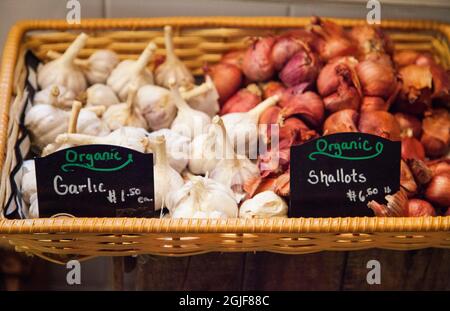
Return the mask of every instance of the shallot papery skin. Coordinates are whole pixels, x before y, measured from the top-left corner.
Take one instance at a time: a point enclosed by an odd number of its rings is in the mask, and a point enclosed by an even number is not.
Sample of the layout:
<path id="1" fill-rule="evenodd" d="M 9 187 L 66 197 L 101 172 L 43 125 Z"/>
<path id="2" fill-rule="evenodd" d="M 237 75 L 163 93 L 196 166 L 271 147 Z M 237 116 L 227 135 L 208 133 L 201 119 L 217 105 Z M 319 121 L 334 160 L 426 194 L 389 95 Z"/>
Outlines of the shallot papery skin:
<path id="1" fill-rule="evenodd" d="M 219 63 L 214 65 L 207 69 L 207 71 L 211 78 L 219 94 L 219 102 L 222 104 L 226 102 L 240 87 L 242 83 L 242 75 L 241 70 L 237 67 L 233 65 L 225 63 Z"/>
<path id="2" fill-rule="evenodd" d="M 425 149 L 427 155 L 434 158 L 439 157 L 445 154 L 448 149 L 450 142 L 450 113 L 445 109 L 433 109 L 432 111 L 427 113 L 426 117 L 423 119 L 422 126 L 423 133 L 421 138 L 421 142 Z"/>
<path id="3" fill-rule="evenodd" d="M 377 202 L 372 200 L 366 205 L 370 208 L 374 211 L 375 216 L 382 217 L 407 217 L 409 212 L 408 207 L 408 198 L 404 190 L 400 189 L 399 191 L 392 195 L 386 195 L 387 204 L 381 204 Z"/>
<path id="4" fill-rule="evenodd" d="M 450 100 L 450 73 L 441 66 L 437 64 L 431 64 L 430 68 L 433 79 L 433 89 L 432 98 L 447 102 Z"/>
<path id="5" fill-rule="evenodd" d="M 246 50 L 234 50 L 236 51 L 231 51 L 223 55 L 220 61 L 220 63 L 228 64 L 233 65 L 242 70 L 242 67 L 245 54 Z"/>
<path id="6" fill-rule="evenodd" d="M 427 162 L 427 166 L 429 167 L 432 172 L 433 176 L 436 175 L 443 173 L 449 173 L 450 175 L 450 158 L 443 158 L 435 160 L 434 160 Z"/>
<path id="7" fill-rule="evenodd" d="M 319 70 L 319 66 L 318 61 L 313 53 L 309 53 L 306 49 L 301 49 L 291 57 L 280 72 L 279 77 L 280 79 L 286 86 L 291 87 L 299 84 L 305 82 L 313 84 L 318 76 Z"/>
<path id="8" fill-rule="evenodd" d="M 391 54 L 393 51 L 393 46 L 392 42 L 388 36 L 378 27 L 369 25 L 365 25 L 361 26 L 357 26 L 353 27 L 349 34 L 352 39 L 358 44 L 360 57 L 364 57 L 366 55 L 373 53 L 386 53 Z"/>
<path id="9" fill-rule="evenodd" d="M 372 97 L 366 96 L 365 98 L 364 96 L 361 106 L 361 112 L 378 111 L 388 111 L 389 109 L 389 102 L 380 97 Z"/>
<path id="10" fill-rule="evenodd" d="M 393 115 L 388 112 L 382 111 L 375 111 L 371 112 L 365 112 L 360 115 L 358 130 L 364 133 L 376 135 L 388 139 L 395 141 L 400 140 L 400 127 L 397 121 Z"/>
<path id="11" fill-rule="evenodd" d="M 243 64 L 242 68 L 245 75 L 250 81 L 257 82 L 261 82 L 269 80 L 274 74 L 275 70 L 274 64 L 271 55 L 272 49 L 275 42 L 275 38 L 271 37 L 265 37 L 256 39 L 247 50 L 243 60 Z"/>
<path id="12" fill-rule="evenodd" d="M 431 204 L 426 201 L 418 199 L 410 199 L 408 203 L 408 216 L 411 217 L 433 216 L 437 216 L 435 210 Z"/>
<path id="13" fill-rule="evenodd" d="M 303 91 L 299 91 L 295 88 L 290 88 L 285 91 L 279 105 L 283 107 L 282 115 L 286 118 L 290 116 L 296 115 L 297 116 L 308 124 L 315 128 L 319 127 L 321 123 L 322 124 L 324 116 L 324 104 L 321 98 L 316 93 L 309 91 L 303 93 Z"/>
<path id="14" fill-rule="evenodd" d="M 405 113 L 398 112 L 394 114 L 394 115 L 400 127 L 402 134 L 409 132 L 407 131 L 412 131 L 413 136 L 418 139 L 420 139 L 422 131 L 422 124 L 420 120 L 415 116 L 414 115 Z"/>
<path id="15" fill-rule="evenodd" d="M 401 160 L 400 171 L 400 184 L 402 188 L 406 191 L 409 197 L 410 197 L 414 196 L 417 192 L 418 187 L 413 175 L 408 165 L 405 161 Z"/>
<path id="16" fill-rule="evenodd" d="M 286 88 L 284 87 L 282 83 L 275 81 L 270 81 L 262 86 L 263 95 L 263 99 L 265 99 L 274 95 L 279 95 L 281 98 Z"/>
<path id="17" fill-rule="evenodd" d="M 246 112 L 250 110 L 260 103 L 262 99 L 261 98 L 261 92 L 255 84 L 251 84 L 245 88 L 240 90 L 227 100 L 220 111 L 220 115 L 224 115 L 229 113 L 238 112 Z"/>
<path id="18" fill-rule="evenodd" d="M 359 80 L 361 84 L 363 93 L 366 96 L 373 96 L 380 97 L 386 100 L 396 90 L 397 80 L 393 68 L 387 64 L 384 64 L 382 60 L 366 60 L 359 63 L 356 68 L 358 74 Z"/>
<path id="19" fill-rule="evenodd" d="M 316 35 L 317 39 L 313 43 L 314 48 L 318 51 L 321 58 L 326 61 L 340 56 L 357 55 L 357 46 L 348 36 L 343 28 L 335 23 L 317 17 L 313 17 L 309 26 L 309 31 Z"/>
<path id="20" fill-rule="evenodd" d="M 404 160 L 411 159 L 415 159 L 424 161 L 425 159 L 425 151 L 423 145 L 416 138 L 412 137 L 403 137 L 402 139 L 401 152 L 402 157 Z"/>
<path id="21" fill-rule="evenodd" d="M 323 127 L 323 134 L 328 135 L 336 133 L 347 132 L 358 132 L 358 128 L 357 126 L 359 118 L 359 113 L 355 110 L 349 109 L 345 109 L 336 112 L 330 115 L 325 121 Z"/>

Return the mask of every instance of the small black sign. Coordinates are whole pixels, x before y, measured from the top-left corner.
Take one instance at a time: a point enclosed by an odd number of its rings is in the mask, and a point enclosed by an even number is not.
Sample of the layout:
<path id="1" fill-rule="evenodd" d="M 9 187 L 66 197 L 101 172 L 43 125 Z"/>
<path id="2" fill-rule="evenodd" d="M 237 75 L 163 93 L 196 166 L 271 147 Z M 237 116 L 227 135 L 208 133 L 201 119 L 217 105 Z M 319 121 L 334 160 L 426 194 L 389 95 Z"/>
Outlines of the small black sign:
<path id="1" fill-rule="evenodd" d="M 385 196 L 397 192 L 400 186 L 400 171 L 401 143 L 388 140 L 374 135 L 359 133 L 340 133 L 321 137 L 301 145 L 291 147 L 290 186 L 291 194 L 290 217 L 341 217 L 374 216 L 373 211 L 366 206 L 369 201 L 385 202 Z"/>
<path id="2" fill-rule="evenodd" d="M 141 153 L 134 150 L 118 146 L 108 145 L 86 145 L 61 150 L 48 156 L 35 160 L 39 208 L 39 217 L 49 217 L 68 214 L 77 217 L 154 217 L 154 190 L 153 167 L 153 155 Z"/>

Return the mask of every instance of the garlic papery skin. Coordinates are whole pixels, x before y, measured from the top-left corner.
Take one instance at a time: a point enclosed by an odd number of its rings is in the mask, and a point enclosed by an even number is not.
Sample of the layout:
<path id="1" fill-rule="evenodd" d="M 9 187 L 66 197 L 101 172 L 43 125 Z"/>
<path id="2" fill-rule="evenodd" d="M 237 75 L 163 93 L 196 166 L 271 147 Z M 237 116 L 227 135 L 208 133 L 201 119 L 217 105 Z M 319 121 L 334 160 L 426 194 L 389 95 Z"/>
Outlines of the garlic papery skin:
<path id="1" fill-rule="evenodd" d="M 223 146 L 224 150 L 223 157 L 220 161 L 218 161 L 214 169 L 210 173 L 210 178 L 221 183 L 234 192 L 236 200 L 238 203 L 246 196 L 246 192 L 244 189 L 244 185 L 248 180 L 260 177 L 260 172 L 258 166 L 243 155 L 236 155 L 228 137 L 223 121 L 218 116 L 212 121 L 219 126 L 221 132 L 219 136 L 223 139 Z"/>
<path id="2" fill-rule="evenodd" d="M 188 103 L 193 109 L 201 111 L 205 113 L 212 118 L 217 115 L 220 109 L 219 102 L 219 95 L 215 86 L 210 77 L 206 76 L 205 83 L 186 91 L 182 91 L 182 96 Z"/>
<path id="3" fill-rule="evenodd" d="M 39 213 L 37 207 L 37 187 L 35 167 L 35 160 L 27 160 L 23 162 L 21 169 L 22 175 L 20 185 L 20 193 L 21 193 L 24 205 L 23 211 L 26 218 L 39 218 Z M 30 207 L 33 206 L 33 208 Z"/>
<path id="4" fill-rule="evenodd" d="M 222 119 L 226 129 L 227 134 L 237 153 L 242 155 L 246 155 L 250 157 L 250 159 L 256 159 L 259 133 L 258 128 L 260 115 L 268 108 L 275 105 L 279 100 L 279 95 L 275 95 L 268 98 L 247 112 L 230 113 L 222 116 Z"/>
<path id="5" fill-rule="evenodd" d="M 147 128 L 147 123 L 136 104 L 137 84 L 133 84 L 129 88 L 129 92 L 127 102 L 109 106 L 103 115 L 103 119 L 106 124 L 111 130 L 115 130 L 121 127 L 125 126 Z"/>
<path id="6" fill-rule="evenodd" d="M 175 132 L 169 129 L 163 129 L 152 132 L 147 136 L 151 139 L 154 139 L 162 135 L 165 139 L 166 151 L 170 166 L 180 173 L 187 167 L 189 159 L 190 139 Z"/>
<path id="7" fill-rule="evenodd" d="M 69 144 L 73 146 L 78 146 L 92 144 L 106 144 L 120 146 L 132 149 L 141 152 L 145 152 L 148 144 L 147 137 L 148 133 L 144 129 L 140 128 L 128 127 L 122 127 L 112 132 L 106 136 L 100 137 L 91 135 L 79 134 L 70 134 L 66 133 L 58 135 L 54 142 L 61 144 Z"/>
<path id="8" fill-rule="evenodd" d="M 287 217 L 288 211 L 288 207 L 285 201 L 279 196 L 272 191 L 265 191 L 255 195 L 254 197 L 243 202 L 241 206 L 240 205 L 239 216 L 241 218 L 260 218 L 283 217 Z"/>
<path id="9" fill-rule="evenodd" d="M 94 52 L 90 57 L 81 64 L 76 61 L 80 66 L 85 74 L 87 79 L 90 84 L 105 83 L 115 67 L 119 64 L 119 59 L 116 53 L 110 50 L 99 50 Z"/>
<path id="10" fill-rule="evenodd" d="M 143 52 L 136 61 L 130 60 L 125 60 L 119 63 L 114 69 L 108 79 L 107 83 L 119 97 L 120 101 L 125 101 L 128 95 L 128 88 L 131 83 L 136 83 L 137 88 L 149 84 L 153 84 L 153 76 L 150 70 L 146 67 L 156 49 L 156 45 L 152 42 L 147 45 L 147 46 Z"/>
<path id="11" fill-rule="evenodd" d="M 177 109 L 173 99 L 169 90 L 159 86 L 153 85 L 145 85 L 140 88 L 137 94 L 137 105 L 146 121 L 150 130 L 157 130 L 170 127 L 177 114 Z"/>
<path id="12" fill-rule="evenodd" d="M 109 86 L 102 84 L 95 84 L 87 89 L 86 94 L 86 106 L 103 106 L 108 107 L 114 105 L 119 104 L 119 100 L 114 92 Z"/>
<path id="13" fill-rule="evenodd" d="M 164 33 L 166 53 L 166 58 L 164 63 L 157 67 L 155 74 L 155 79 L 157 84 L 164 87 L 168 88 L 170 85 L 170 80 L 174 80 L 176 87 L 188 86 L 192 85 L 195 81 L 193 76 L 186 66 L 184 65 L 176 55 L 174 51 L 172 33 L 172 26 L 164 26 Z"/>
<path id="14" fill-rule="evenodd" d="M 197 136 L 206 132 L 208 126 L 211 122 L 210 117 L 205 113 L 194 109 L 189 106 L 182 97 L 177 87 L 173 83 L 170 88 L 171 88 L 171 94 L 174 99 L 175 104 L 178 110 L 177 115 L 171 125 L 171 129 L 181 135 L 188 137 L 192 139 Z"/>
<path id="15" fill-rule="evenodd" d="M 166 206 L 167 198 L 171 190 L 182 188 L 184 184 L 183 180 L 179 173 L 170 166 L 168 156 L 167 157 L 166 145 L 164 136 L 158 136 L 157 138 L 149 140 L 149 145 L 155 156 L 154 173 L 154 181 L 155 203 L 155 210 L 159 210 Z"/>
<path id="16" fill-rule="evenodd" d="M 71 106 L 76 97 L 75 93 L 73 91 L 69 90 L 63 86 L 59 85 L 52 85 L 36 93 L 33 100 L 33 105 L 45 104 L 64 109 L 70 109 Z"/>
<path id="17" fill-rule="evenodd" d="M 38 71 L 37 78 L 38 84 L 42 90 L 52 85 L 61 85 L 74 92 L 76 95 L 84 91 L 87 87 L 86 79 L 80 67 L 76 65 L 74 61 L 77 55 L 85 45 L 88 37 L 86 34 L 83 33 L 78 36 L 61 57 L 42 66 Z"/>
<path id="18" fill-rule="evenodd" d="M 238 214 L 238 207 L 232 191 L 223 185 L 207 177 L 194 176 L 182 187 L 171 192 L 167 197 L 167 207 L 169 210 L 172 218 L 236 218 Z"/>

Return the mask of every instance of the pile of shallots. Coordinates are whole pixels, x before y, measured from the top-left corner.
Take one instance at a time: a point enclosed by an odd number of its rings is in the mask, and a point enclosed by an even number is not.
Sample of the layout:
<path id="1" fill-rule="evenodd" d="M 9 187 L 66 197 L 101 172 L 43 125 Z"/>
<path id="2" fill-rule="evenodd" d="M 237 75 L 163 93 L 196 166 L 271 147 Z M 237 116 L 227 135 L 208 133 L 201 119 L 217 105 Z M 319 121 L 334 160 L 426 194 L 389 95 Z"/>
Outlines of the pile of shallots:
<path id="1" fill-rule="evenodd" d="M 248 49 L 228 52 L 217 65 L 205 66 L 204 84 L 196 85 L 192 72 L 176 57 L 170 25 L 164 28 L 166 55 L 161 65 L 154 60 L 155 44 L 149 43 L 137 60 L 120 60 L 114 52 L 107 50 L 96 51 L 87 60 L 76 58 L 87 42 L 87 35 L 81 33 L 62 55 L 51 51 L 47 54 L 53 60 L 41 66 L 38 71 L 39 92 L 35 96 L 33 106 L 25 115 L 25 124 L 30 134 L 34 153 L 43 156 L 64 148 L 88 144 L 111 144 L 155 154 L 155 210 L 167 211 L 162 217 L 177 218 L 286 217 L 288 209 L 286 202 L 289 196 L 290 147 L 320 136 L 340 132 L 362 132 L 402 141 L 401 191 L 387 198 L 388 204 L 368 203 L 377 216 L 418 216 L 444 214 L 450 206 L 450 161 L 446 156 L 450 144 L 449 75 L 429 54 L 411 51 L 394 52 L 390 39 L 378 28 L 366 26 L 356 27 L 348 31 L 333 23 L 314 17 L 307 29 L 296 29 L 277 35 L 251 39 Z M 33 159 L 23 164 L 21 189 L 25 216 L 36 219 L 39 215 Z M 250 146 L 259 140 L 268 146 L 254 156 L 237 149 L 235 143 L 241 138 Z"/>

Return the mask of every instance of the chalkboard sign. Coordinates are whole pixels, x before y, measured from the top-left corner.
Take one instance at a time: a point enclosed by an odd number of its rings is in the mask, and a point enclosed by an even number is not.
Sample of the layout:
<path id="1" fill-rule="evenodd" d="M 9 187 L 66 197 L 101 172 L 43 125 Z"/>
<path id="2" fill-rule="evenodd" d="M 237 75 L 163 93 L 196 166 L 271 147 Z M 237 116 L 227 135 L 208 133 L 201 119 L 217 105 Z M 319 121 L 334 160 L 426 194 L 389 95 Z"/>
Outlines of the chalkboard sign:
<path id="1" fill-rule="evenodd" d="M 61 150 L 48 156 L 35 160 L 39 208 L 39 217 L 52 217 L 60 215 L 70 215 L 78 217 L 153 217 L 154 207 L 153 155 L 141 153 L 134 150 L 118 146 L 106 145 L 85 145 Z"/>
<path id="2" fill-rule="evenodd" d="M 400 176 L 401 143 L 388 140 L 374 135 L 359 133 L 339 133 L 321 137 L 301 145 L 293 146 L 291 150 L 290 188 L 291 192 L 289 217 L 341 217 L 374 216 L 373 211 L 366 206 L 371 199 L 381 203 L 385 201 L 385 196 L 394 193 L 399 190 Z"/>

